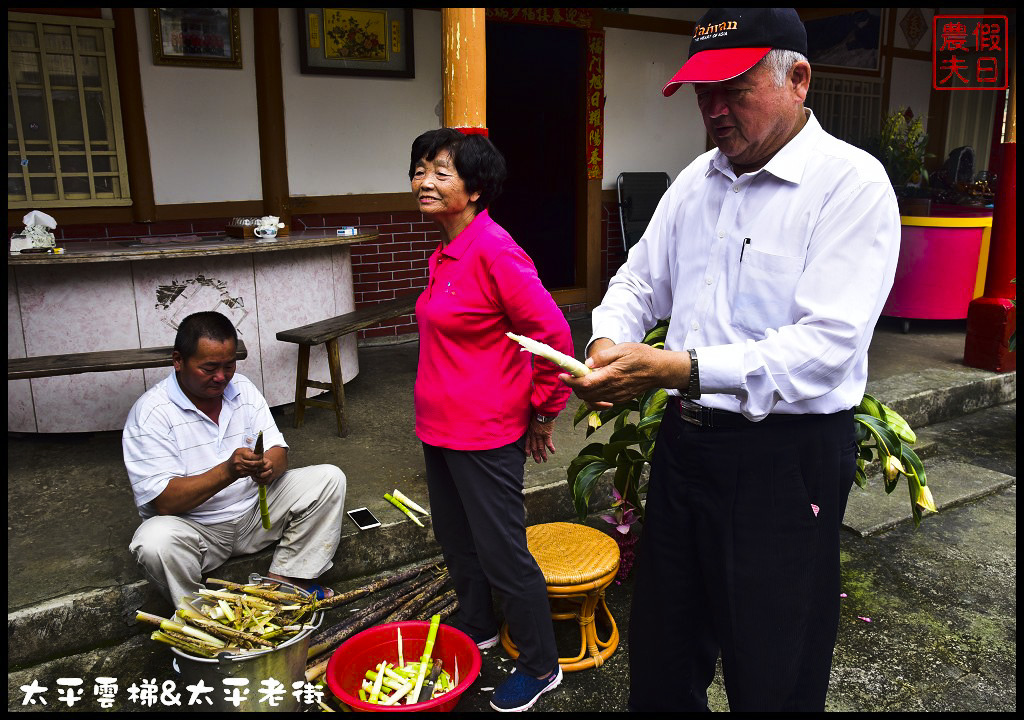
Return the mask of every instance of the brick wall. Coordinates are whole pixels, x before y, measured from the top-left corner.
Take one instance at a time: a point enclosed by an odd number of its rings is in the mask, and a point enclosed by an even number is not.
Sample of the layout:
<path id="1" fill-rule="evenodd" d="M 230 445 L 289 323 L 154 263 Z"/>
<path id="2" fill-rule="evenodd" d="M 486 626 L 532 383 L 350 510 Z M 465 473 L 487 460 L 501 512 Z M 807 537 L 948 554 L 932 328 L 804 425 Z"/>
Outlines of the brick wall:
<path id="1" fill-rule="evenodd" d="M 602 227 L 601 266 L 602 270 L 601 283 L 602 294 L 607 287 L 608 282 L 626 260 L 626 253 L 624 248 L 617 202 L 605 202 L 602 206 Z"/>
<path id="2" fill-rule="evenodd" d="M 296 231 L 355 226 L 361 231 L 376 230 L 379 234 L 377 241 L 356 243 L 351 246 L 351 251 L 356 309 L 424 289 L 428 279 L 428 259 L 441 241 L 441 234 L 433 222 L 425 219 L 420 212 L 403 212 L 354 214 L 299 215 L 293 217 L 292 226 Z M 399 336 L 417 332 L 414 315 L 409 315 L 387 321 L 358 333 L 361 339 Z"/>

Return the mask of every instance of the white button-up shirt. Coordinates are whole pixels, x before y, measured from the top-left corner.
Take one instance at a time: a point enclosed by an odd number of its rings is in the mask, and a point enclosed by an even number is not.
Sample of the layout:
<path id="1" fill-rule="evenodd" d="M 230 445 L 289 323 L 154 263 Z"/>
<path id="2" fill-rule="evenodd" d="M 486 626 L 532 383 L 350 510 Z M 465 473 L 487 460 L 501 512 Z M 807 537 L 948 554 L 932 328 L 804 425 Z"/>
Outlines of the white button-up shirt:
<path id="1" fill-rule="evenodd" d="M 170 375 L 141 396 L 130 412 L 125 425 L 122 442 L 125 462 L 140 515 L 145 519 L 156 514 L 150 503 L 164 491 L 172 478 L 199 475 L 224 462 L 241 446 L 253 448 L 259 431 L 264 432 L 264 448 L 288 447 L 273 418 L 264 398 L 248 378 L 236 373 L 225 387 L 221 412 L 217 423 L 198 410 L 182 391 L 173 370 Z M 257 501 L 258 487 L 250 477 L 239 479 L 196 508 L 181 516 L 206 525 L 233 520 L 249 510 Z"/>
<path id="2" fill-rule="evenodd" d="M 827 414 L 850 408 L 861 401 L 867 381 L 867 351 L 873 330 L 893 283 L 900 243 L 900 218 L 894 193 L 881 163 L 866 153 L 827 134 L 810 112 L 804 128 L 761 169 L 736 178 L 728 158 L 716 149 L 704 154 L 684 169 L 663 197 L 645 234 L 612 280 L 601 305 L 593 311 L 594 338 L 606 337 L 616 342 L 639 342 L 658 319 L 671 317 L 665 348 L 677 351 L 694 348 L 698 356 L 702 405 L 741 413 L 754 421 L 770 414 Z"/>

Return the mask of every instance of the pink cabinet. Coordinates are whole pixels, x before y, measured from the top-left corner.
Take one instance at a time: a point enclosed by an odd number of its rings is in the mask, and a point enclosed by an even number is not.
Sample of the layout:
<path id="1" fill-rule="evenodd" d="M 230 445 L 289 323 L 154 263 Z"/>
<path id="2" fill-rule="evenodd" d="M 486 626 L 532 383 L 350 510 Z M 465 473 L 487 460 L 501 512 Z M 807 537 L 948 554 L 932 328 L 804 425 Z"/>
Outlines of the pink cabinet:
<path id="1" fill-rule="evenodd" d="M 901 216 L 902 234 L 900 253 L 893 288 L 882 311 L 882 315 L 910 319 L 966 319 L 970 300 L 983 294 L 992 220 L 989 215 L 982 217 L 931 217 Z"/>

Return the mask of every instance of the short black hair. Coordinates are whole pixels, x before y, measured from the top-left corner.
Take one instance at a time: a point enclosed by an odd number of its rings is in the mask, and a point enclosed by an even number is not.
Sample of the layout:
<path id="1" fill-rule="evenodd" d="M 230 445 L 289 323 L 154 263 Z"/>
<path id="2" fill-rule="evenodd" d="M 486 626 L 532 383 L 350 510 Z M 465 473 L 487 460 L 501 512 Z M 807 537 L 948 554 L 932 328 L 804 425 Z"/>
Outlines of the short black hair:
<path id="1" fill-rule="evenodd" d="M 483 210 L 500 195 L 507 172 L 505 160 L 501 153 L 487 137 L 479 134 L 466 135 L 452 127 L 424 132 L 412 144 L 409 174 L 410 182 L 414 177 L 417 165 L 422 160 L 433 161 L 442 150 L 448 152 L 469 194 L 479 192 L 480 196 L 476 203 L 477 210 Z"/>
<path id="2" fill-rule="evenodd" d="M 183 360 L 190 358 L 197 352 L 200 339 L 205 338 L 221 343 L 231 340 L 237 345 L 238 338 L 236 329 L 230 320 L 222 314 L 215 311 L 207 311 L 192 314 L 186 317 L 179 325 L 174 344 L 174 350 L 178 352 Z"/>

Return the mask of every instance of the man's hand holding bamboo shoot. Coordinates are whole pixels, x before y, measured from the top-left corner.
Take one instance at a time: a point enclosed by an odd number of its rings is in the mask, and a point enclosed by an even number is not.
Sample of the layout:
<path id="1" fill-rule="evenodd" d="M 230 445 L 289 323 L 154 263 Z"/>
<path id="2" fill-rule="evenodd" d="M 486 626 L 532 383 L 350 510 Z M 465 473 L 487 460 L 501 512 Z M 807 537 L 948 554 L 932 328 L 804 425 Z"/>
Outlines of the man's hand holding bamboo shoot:
<path id="1" fill-rule="evenodd" d="M 269 484 L 281 476 L 287 469 L 287 449 L 277 446 L 266 451 L 262 459 L 246 447 L 237 448 L 228 460 L 199 475 L 171 478 L 164 490 L 153 502 L 157 513 L 163 515 L 178 515 L 193 510 L 239 479 L 250 477 L 258 484 Z"/>
<path id="2" fill-rule="evenodd" d="M 241 447 L 234 451 L 231 457 L 227 462 L 229 474 L 235 479 L 249 477 L 258 484 L 268 484 L 281 475 L 286 469 L 287 457 L 285 449 L 278 447 L 272 448 L 261 454 L 257 454 L 247 447 Z M 280 467 L 279 463 L 283 463 L 284 467 Z"/>
<path id="3" fill-rule="evenodd" d="M 287 469 L 287 449 L 280 447 L 273 447 L 264 452 L 262 458 L 257 459 L 252 470 L 247 474 L 255 482 L 260 485 L 268 485 L 281 476 Z"/>
<path id="4" fill-rule="evenodd" d="M 688 353 L 657 349 L 643 343 L 615 343 L 607 338 L 600 338 L 592 342 L 585 365 L 592 370 L 586 375 L 578 378 L 565 373 L 559 376 L 564 383 L 572 388 L 578 397 L 586 402 L 591 411 L 609 408 L 616 404 L 624 403 L 652 388 L 674 388 L 685 391 L 689 380 L 690 360 Z"/>

